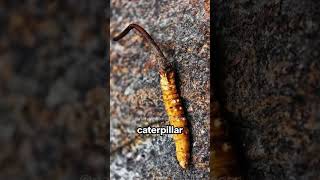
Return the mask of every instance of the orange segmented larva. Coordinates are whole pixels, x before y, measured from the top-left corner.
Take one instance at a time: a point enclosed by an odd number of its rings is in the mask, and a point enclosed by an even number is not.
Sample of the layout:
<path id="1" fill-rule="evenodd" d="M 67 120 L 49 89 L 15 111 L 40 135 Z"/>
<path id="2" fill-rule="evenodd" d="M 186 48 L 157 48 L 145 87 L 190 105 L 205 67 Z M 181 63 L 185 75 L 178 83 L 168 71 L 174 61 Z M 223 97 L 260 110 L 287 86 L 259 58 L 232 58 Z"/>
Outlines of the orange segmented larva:
<path id="1" fill-rule="evenodd" d="M 165 108 L 168 115 L 170 124 L 174 126 L 175 127 L 183 128 L 183 133 L 181 134 L 174 134 L 173 136 L 176 146 L 176 153 L 177 159 L 179 163 L 182 168 L 186 168 L 188 164 L 188 162 L 190 155 L 190 149 L 189 132 L 186 119 L 184 116 L 184 114 L 182 106 L 179 95 L 175 85 L 174 74 L 173 70 L 168 72 L 160 72 L 160 84 L 162 91 Z"/>
<path id="2" fill-rule="evenodd" d="M 136 24 L 131 24 L 117 36 L 113 39 L 116 41 L 124 37 L 131 29 L 135 29 L 143 36 L 145 40 L 152 44 L 152 47 L 156 49 L 156 51 L 160 57 L 157 60 L 159 68 L 160 80 L 160 85 L 162 90 L 163 100 L 167 114 L 168 115 L 170 124 L 176 128 L 183 128 L 182 133 L 180 134 L 174 134 L 173 137 L 176 147 L 176 156 L 180 166 L 183 168 L 187 168 L 190 155 L 190 148 L 189 131 L 187 125 L 187 121 L 184 114 L 180 98 L 176 88 L 174 72 L 168 62 L 164 55 L 159 47 L 152 38 L 143 28 Z"/>

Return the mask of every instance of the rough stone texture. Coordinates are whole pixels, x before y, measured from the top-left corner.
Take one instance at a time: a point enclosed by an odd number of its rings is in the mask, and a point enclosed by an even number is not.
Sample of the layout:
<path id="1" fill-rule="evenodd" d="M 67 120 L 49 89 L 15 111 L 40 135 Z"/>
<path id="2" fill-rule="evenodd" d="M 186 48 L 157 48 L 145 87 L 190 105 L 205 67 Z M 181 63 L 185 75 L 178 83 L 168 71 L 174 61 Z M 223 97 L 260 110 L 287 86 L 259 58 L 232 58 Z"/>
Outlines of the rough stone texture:
<path id="1" fill-rule="evenodd" d="M 319 49 L 320 45 L 319 30 L 319 1 L 281 0 L 262 0 L 256 1 L 244 0 L 228 1 L 216 0 L 215 4 L 214 17 L 214 66 L 217 94 L 225 110 L 237 141 L 241 145 L 246 161 L 248 179 L 319 179 L 320 175 L 320 69 Z"/>
<path id="2" fill-rule="evenodd" d="M 0 114 L 1 118 L 0 125 L 0 179 L 23 179 L 27 180 L 58 179 L 79 180 L 81 175 L 87 175 L 93 177 L 99 177 L 103 175 L 107 148 L 107 122 L 105 106 L 107 102 L 107 92 L 104 88 L 106 82 L 105 73 L 105 48 L 106 48 L 103 25 L 106 24 L 104 16 L 105 4 L 87 0 L 49 1 L 42 0 L 36 1 L 9 1 L 0 1 Z"/>
<path id="3" fill-rule="evenodd" d="M 144 27 L 158 43 L 170 61 L 175 63 L 178 76 L 178 85 L 187 113 L 187 119 L 191 125 L 192 135 L 192 152 L 191 165 L 187 170 L 183 170 L 177 163 L 174 143 L 171 136 L 154 135 L 150 136 L 136 136 L 135 129 L 140 126 L 145 126 L 149 123 L 156 123 L 151 126 L 164 126 L 168 121 L 163 105 L 159 83 L 158 68 L 152 68 L 152 62 L 155 57 L 148 46 L 139 35 L 132 32 L 119 42 L 111 42 L 110 57 L 111 68 L 110 83 L 111 128 L 110 132 L 111 140 L 111 178 L 117 179 L 130 177 L 150 179 L 154 178 L 193 179 L 204 179 L 209 177 L 209 79 L 209 39 L 210 35 L 209 10 L 208 1 L 188 1 L 184 0 L 174 1 L 123 1 L 113 0 L 111 6 L 112 12 L 110 24 L 111 36 L 114 36 L 131 23 L 137 23 Z"/>

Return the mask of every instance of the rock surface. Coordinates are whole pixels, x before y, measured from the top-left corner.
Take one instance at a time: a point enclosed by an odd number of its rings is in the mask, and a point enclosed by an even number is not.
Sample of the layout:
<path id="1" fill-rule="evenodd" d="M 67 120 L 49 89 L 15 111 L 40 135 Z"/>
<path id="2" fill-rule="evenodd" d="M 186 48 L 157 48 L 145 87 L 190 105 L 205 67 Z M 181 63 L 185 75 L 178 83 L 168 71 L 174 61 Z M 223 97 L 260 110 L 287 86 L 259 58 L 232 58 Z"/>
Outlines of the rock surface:
<path id="1" fill-rule="evenodd" d="M 248 179 L 319 179 L 320 175 L 320 67 L 319 51 L 320 44 L 319 35 L 320 31 L 319 26 L 320 19 L 319 15 L 320 1 L 299 1 L 269 0 L 251 1 L 247 0 L 231 1 L 216 0 L 214 14 L 214 57 L 213 69 L 216 82 L 216 94 L 225 109 L 231 128 L 234 132 L 236 141 L 241 145 L 247 164 L 247 173 Z"/>
<path id="2" fill-rule="evenodd" d="M 209 175 L 209 77 L 209 65 L 210 55 L 209 50 L 210 38 L 209 7 L 207 1 L 188 1 L 184 0 L 174 1 L 119 1 L 113 0 L 111 6 L 112 13 L 110 24 L 111 36 L 115 36 L 131 23 L 137 23 L 146 29 L 160 46 L 170 61 L 174 62 L 178 76 L 178 86 L 187 114 L 187 119 L 191 126 L 192 142 L 192 152 L 191 165 L 187 170 L 183 170 L 178 164 L 175 155 L 175 147 L 171 136 L 166 135 L 138 136 L 135 132 L 137 127 L 145 126 L 149 123 L 155 123 L 151 126 L 163 126 L 169 123 L 164 108 L 159 83 L 158 69 L 153 67 L 154 56 L 149 45 L 138 35 L 132 32 L 118 42 L 111 42 L 110 57 L 111 68 L 110 83 L 110 99 L 111 114 L 110 123 L 111 129 L 110 133 L 111 139 L 111 178 L 117 179 L 130 177 L 150 179 L 154 178 L 193 179 L 206 179 Z"/>
<path id="3" fill-rule="evenodd" d="M 51 179 L 58 179 L 79 180 L 82 174 L 92 177 L 102 177 L 104 172 L 108 139 L 107 138 L 107 117 L 105 106 L 108 101 L 107 97 L 105 71 L 106 64 L 105 57 L 105 43 L 103 26 L 106 22 L 104 16 L 105 4 L 98 1 L 81 0 L 55 1 L 44 0 L 34 1 L 8 1 L 0 1 L 0 118 L 0 179 L 30 179 L 34 180 Z"/>

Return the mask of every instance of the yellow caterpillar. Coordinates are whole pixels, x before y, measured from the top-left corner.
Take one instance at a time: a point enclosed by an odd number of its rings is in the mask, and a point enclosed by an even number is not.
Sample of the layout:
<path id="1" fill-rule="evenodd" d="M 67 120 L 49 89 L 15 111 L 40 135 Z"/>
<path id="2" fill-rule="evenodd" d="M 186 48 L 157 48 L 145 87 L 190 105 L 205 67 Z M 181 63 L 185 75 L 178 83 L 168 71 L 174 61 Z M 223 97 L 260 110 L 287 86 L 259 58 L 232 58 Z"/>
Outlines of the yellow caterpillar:
<path id="1" fill-rule="evenodd" d="M 132 28 L 138 31 L 143 38 L 153 45 L 151 46 L 156 49 L 156 51 L 160 57 L 157 60 L 159 68 L 160 80 L 160 85 L 162 90 L 163 98 L 164 103 L 167 114 L 168 115 L 170 124 L 176 128 L 183 128 L 182 134 L 174 134 L 173 136 L 176 146 L 176 153 L 177 159 L 179 163 L 182 168 L 187 168 L 190 156 L 190 147 L 189 132 L 186 119 L 184 115 L 182 106 L 180 98 L 176 88 L 174 76 L 174 72 L 168 62 L 164 55 L 159 47 L 152 38 L 143 28 L 136 24 L 130 24 L 124 31 L 114 38 L 115 41 L 117 41 L 124 37 Z"/>
<path id="2" fill-rule="evenodd" d="M 180 98 L 175 85 L 174 75 L 174 71 L 168 72 L 161 72 L 160 70 L 160 83 L 162 91 L 164 104 L 165 104 L 166 111 L 169 117 L 169 123 L 175 127 L 182 127 L 183 129 L 183 133 L 181 134 L 174 134 L 173 137 L 176 144 L 176 153 L 177 159 L 179 163 L 182 168 L 186 168 L 188 164 L 188 160 L 190 156 L 190 150 L 189 131 L 187 127 L 187 122 L 185 117 L 184 116 L 183 110 Z"/>

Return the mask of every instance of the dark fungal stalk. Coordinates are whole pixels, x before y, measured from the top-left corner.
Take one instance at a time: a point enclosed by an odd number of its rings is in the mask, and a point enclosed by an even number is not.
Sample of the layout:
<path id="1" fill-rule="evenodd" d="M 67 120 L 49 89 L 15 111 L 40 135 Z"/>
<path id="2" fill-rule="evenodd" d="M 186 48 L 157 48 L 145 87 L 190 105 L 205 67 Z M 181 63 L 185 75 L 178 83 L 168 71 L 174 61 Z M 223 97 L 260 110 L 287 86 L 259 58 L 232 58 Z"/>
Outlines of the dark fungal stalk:
<path id="1" fill-rule="evenodd" d="M 133 29 L 137 30 L 138 33 L 147 41 L 148 41 L 156 51 L 157 55 L 161 58 L 156 59 L 159 67 L 159 71 L 168 71 L 169 69 L 169 63 L 160 48 L 150 35 L 142 27 L 138 25 L 133 23 L 134 24 L 131 24 L 125 29 L 117 36 L 112 39 L 115 41 L 117 41 L 121 39 L 125 36 Z"/>

